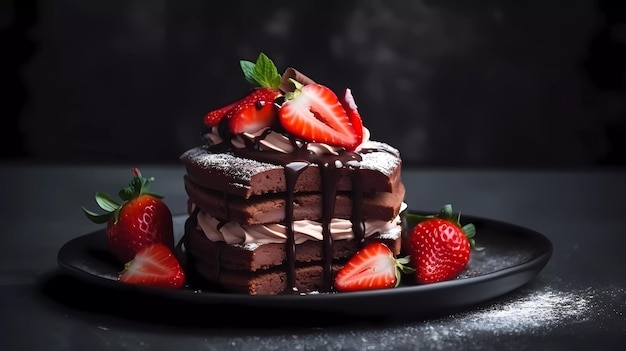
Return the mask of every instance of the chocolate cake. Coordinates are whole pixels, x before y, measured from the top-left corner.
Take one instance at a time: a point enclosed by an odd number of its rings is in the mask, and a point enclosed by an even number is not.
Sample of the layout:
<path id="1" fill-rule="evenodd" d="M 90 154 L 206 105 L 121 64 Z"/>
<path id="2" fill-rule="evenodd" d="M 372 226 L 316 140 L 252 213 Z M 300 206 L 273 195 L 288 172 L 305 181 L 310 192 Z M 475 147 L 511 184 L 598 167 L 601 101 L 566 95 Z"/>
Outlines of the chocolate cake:
<path id="1" fill-rule="evenodd" d="M 294 69 L 288 69 L 282 76 L 258 79 L 259 72 L 267 72 L 274 64 L 261 54 L 255 64 L 242 60 L 242 67 L 249 81 L 267 82 L 238 101 L 209 113 L 205 119 L 204 143 L 183 153 L 180 158 L 185 167 L 184 186 L 189 198 L 189 215 L 184 240 L 190 266 L 203 280 L 228 292 L 269 295 L 290 293 L 333 292 L 333 278 L 336 271 L 365 244 L 374 241 L 384 242 L 397 256 L 401 252 L 402 234 L 401 215 L 405 190 L 401 180 L 401 159 L 398 150 L 385 143 L 369 140 L 369 131 L 363 125 L 349 90 L 340 98 Z"/>

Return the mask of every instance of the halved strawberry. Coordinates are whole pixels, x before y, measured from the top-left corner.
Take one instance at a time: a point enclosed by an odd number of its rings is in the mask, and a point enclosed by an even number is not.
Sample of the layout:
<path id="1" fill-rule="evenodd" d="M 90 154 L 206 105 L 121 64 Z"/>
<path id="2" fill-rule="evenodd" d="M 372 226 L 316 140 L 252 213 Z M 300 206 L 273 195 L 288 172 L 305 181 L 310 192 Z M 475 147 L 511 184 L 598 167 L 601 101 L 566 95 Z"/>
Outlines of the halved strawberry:
<path id="1" fill-rule="evenodd" d="M 286 100 L 279 110 L 279 120 L 286 131 L 299 138 L 312 142 L 319 142 L 352 150 L 360 144 L 361 140 L 358 134 L 363 132 L 361 127 L 359 131 L 355 130 L 345 110 L 332 90 L 322 84 L 312 84 L 304 85 L 292 79 L 297 88 L 294 92 L 285 94 Z"/>
<path id="2" fill-rule="evenodd" d="M 363 136 L 363 123 L 356 104 L 350 88 L 346 88 L 344 92 L 344 96 L 340 101 L 347 115 L 356 135 L 357 135 L 359 145 L 362 142 Z"/>
<path id="3" fill-rule="evenodd" d="M 409 257 L 395 258 L 393 253 L 385 244 L 378 242 L 374 242 L 367 245 L 351 258 L 346 265 L 339 270 L 334 279 L 334 285 L 337 290 L 341 292 L 379 289 L 390 288 L 398 286 L 401 277 L 401 273 L 412 273 L 413 269 L 405 265 L 409 263 Z"/>
<path id="4" fill-rule="evenodd" d="M 146 247 L 139 251 L 132 260 L 126 263 L 124 270 L 120 274 L 118 280 L 124 283 L 171 289 L 179 289 L 184 285 L 186 277 L 183 269 L 171 250 L 165 245 L 161 243 L 157 243 Z"/>
<path id="5" fill-rule="evenodd" d="M 248 95 L 242 99 L 228 112 L 227 117 L 229 120 L 229 129 L 232 134 L 249 133 L 254 133 L 265 127 L 272 126 L 278 115 L 278 109 L 274 102 L 277 97 L 281 95 L 280 90 L 269 88 L 256 88 Z"/>
<path id="6" fill-rule="evenodd" d="M 218 126 L 221 120 L 226 116 L 228 112 L 232 109 L 238 104 L 240 100 L 237 100 L 227 105 L 217 109 L 211 111 L 205 115 L 204 119 L 204 123 L 207 127 L 212 128 L 210 127 Z"/>
<path id="7" fill-rule="evenodd" d="M 217 127 L 224 118 L 228 119 L 229 131 L 233 134 L 250 133 L 254 133 L 265 127 L 271 126 L 277 118 L 277 108 L 273 103 L 281 94 L 279 87 L 281 82 L 281 78 L 274 63 L 265 54 L 261 53 L 255 62 L 241 60 L 240 64 L 246 80 L 252 84 L 255 88 L 244 97 L 222 107 L 207 113 L 204 118 L 204 124 L 208 127 Z"/>
<path id="8" fill-rule="evenodd" d="M 281 94 L 278 89 L 268 88 L 255 88 L 246 96 L 221 108 L 211 111 L 205 116 L 204 122 L 207 127 L 213 127 L 218 125 L 222 119 L 227 118 L 230 132 L 234 134 L 247 133 L 254 133 L 265 127 L 269 127 L 273 124 L 277 117 L 278 108 L 275 106 L 274 101 Z"/>

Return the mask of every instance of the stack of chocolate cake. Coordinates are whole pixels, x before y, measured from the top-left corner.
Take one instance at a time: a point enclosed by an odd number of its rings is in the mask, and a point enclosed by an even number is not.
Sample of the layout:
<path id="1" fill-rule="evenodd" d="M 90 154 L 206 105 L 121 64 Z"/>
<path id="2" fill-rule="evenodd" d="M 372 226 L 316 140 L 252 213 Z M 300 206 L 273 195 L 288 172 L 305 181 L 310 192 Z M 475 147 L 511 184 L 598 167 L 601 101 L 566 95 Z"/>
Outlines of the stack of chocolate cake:
<path id="1" fill-rule="evenodd" d="M 291 293 L 331 292 L 334 273 L 367 242 L 377 240 L 386 243 L 396 255 L 400 253 L 402 239 L 400 213 L 402 209 L 405 190 L 401 180 L 401 158 L 396 149 L 384 143 L 366 140 L 357 151 L 343 151 L 337 154 L 318 155 L 298 150 L 288 154 L 272 151 L 259 151 L 252 148 L 236 148 L 220 149 L 219 145 L 203 145 L 188 150 L 180 157 L 187 170 L 183 180 L 189 199 L 190 216 L 185 241 L 191 266 L 204 279 L 227 292 L 269 295 Z"/>
<path id="2" fill-rule="evenodd" d="M 405 191 L 401 178 L 401 160 L 398 150 L 385 143 L 370 140 L 369 130 L 364 126 L 349 88 L 339 97 L 327 87 L 319 84 L 290 67 L 280 76 L 274 64 L 265 54 L 260 54 L 256 62 L 240 61 L 246 80 L 256 86 L 244 98 L 207 113 L 204 119 L 206 130 L 204 144 L 184 152 L 180 158 L 186 168 L 184 182 L 190 205 L 184 240 L 190 267 L 205 282 L 228 292 L 256 295 L 331 293 L 336 272 L 367 243 L 376 240 L 386 244 L 396 256 L 401 252 L 402 226 L 401 216 Z"/>

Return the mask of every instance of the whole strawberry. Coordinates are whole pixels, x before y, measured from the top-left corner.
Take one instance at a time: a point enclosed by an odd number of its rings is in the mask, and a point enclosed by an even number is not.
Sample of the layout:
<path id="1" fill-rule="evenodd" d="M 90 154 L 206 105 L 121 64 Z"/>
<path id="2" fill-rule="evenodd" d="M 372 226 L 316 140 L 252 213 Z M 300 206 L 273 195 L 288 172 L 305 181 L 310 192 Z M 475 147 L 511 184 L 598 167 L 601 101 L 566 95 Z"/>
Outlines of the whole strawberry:
<path id="1" fill-rule="evenodd" d="M 147 246 L 157 243 L 162 243 L 173 250 L 174 245 L 173 224 L 171 212 L 166 204 L 162 201 L 162 196 L 149 192 L 150 183 L 155 179 L 151 178 L 144 178 L 137 168 L 133 168 L 133 177 L 128 186 L 118 192 L 123 203 L 119 203 L 108 195 L 100 192 L 96 193 L 95 199 L 102 210 L 107 211 L 103 214 L 98 214 L 83 207 L 83 211 L 88 218 L 95 223 L 107 223 L 106 230 L 107 241 L 111 251 L 122 263 L 126 263 L 133 259 L 138 251 Z"/>
<path id="2" fill-rule="evenodd" d="M 438 282 L 453 279 L 459 275 L 469 262 L 471 250 L 474 246 L 474 236 L 476 232 L 473 224 L 460 225 L 460 214 L 452 212 L 452 206 L 448 204 L 443 207 L 438 215 L 420 216 L 413 214 L 407 214 L 407 220 L 418 222 L 410 232 L 407 239 L 407 251 L 411 258 L 411 265 L 415 270 L 415 276 L 418 283 L 423 284 Z"/>

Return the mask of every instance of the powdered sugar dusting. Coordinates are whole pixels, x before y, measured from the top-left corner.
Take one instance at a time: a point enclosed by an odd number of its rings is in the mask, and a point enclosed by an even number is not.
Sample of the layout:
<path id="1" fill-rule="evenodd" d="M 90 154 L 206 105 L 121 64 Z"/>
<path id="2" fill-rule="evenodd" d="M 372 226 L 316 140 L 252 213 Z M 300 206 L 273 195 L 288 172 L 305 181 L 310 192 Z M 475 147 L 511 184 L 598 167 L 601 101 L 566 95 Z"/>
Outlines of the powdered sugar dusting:
<path id="1" fill-rule="evenodd" d="M 264 350 L 288 349 L 293 350 L 488 350 L 501 350 L 520 349 L 520 337 L 527 337 L 539 340 L 545 337 L 556 335 L 566 338 L 585 331 L 590 324 L 605 325 L 614 332 L 623 330 L 626 334 L 626 325 L 623 314 L 626 294 L 623 287 L 607 286 L 601 290 L 584 287 L 571 287 L 558 280 L 552 285 L 542 287 L 540 283 L 527 287 L 483 307 L 476 307 L 470 311 L 442 318 L 399 324 L 395 323 L 351 326 L 344 330 L 335 328 L 327 329 L 309 329 L 304 333 L 281 332 L 275 335 L 270 334 L 250 335 L 235 338 L 213 339 L 217 344 L 221 342 L 247 349 Z M 489 343 L 485 344 L 485 337 L 489 338 Z"/>
<path id="2" fill-rule="evenodd" d="M 187 159 L 206 170 L 221 172 L 231 176 L 236 179 L 240 179 L 244 181 L 250 181 L 254 175 L 275 169 L 283 169 L 280 166 L 249 159 L 240 158 L 231 153 L 210 153 L 205 146 L 200 146 L 188 150 L 182 154 L 181 159 Z"/>
<path id="3" fill-rule="evenodd" d="M 216 153 L 209 152 L 207 146 L 204 145 L 195 147 L 186 151 L 181 155 L 180 159 L 187 160 L 205 170 L 215 172 L 221 172 L 234 178 L 249 182 L 254 175 L 264 172 L 277 169 L 283 169 L 282 166 L 245 158 L 235 156 L 232 152 Z M 398 150 L 387 144 L 375 141 L 369 141 L 364 144 L 362 155 L 361 168 L 378 171 L 387 176 L 393 174 L 401 163 Z"/>
<path id="4" fill-rule="evenodd" d="M 238 247 L 245 250 L 252 251 L 256 250 L 259 247 L 263 245 L 263 243 L 246 243 L 242 244 L 231 244 L 235 247 Z"/>
<path id="5" fill-rule="evenodd" d="M 402 234 L 402 229 L 401 227 L 397 227 L 385 232 L 383 232 L 378 234 L 378 238 L 383 239 L 395 240 L 396 239 Z"/>
<path id="6" fill-rule="evenodd" d="M 549 329 L 565 321 L 583 321 L 588 317 L 587 313 L 594 298 L 590 291 L 564 292 L 549 288 L 542 291 L 535 291 L 516 300 L 507 301 L 461 317 L 459 323 L 466 326 L 469 330 L 478 330 L 499 333 L 519 333 L 526 332 L 530 329 Z"/>
<path id="7" fill-rule="evenodd" d="M 362 155 L 361 168 L 370 169 L 378 171 L 388 176 L 394 172 L 401 163 L 400 155 L 398 150 L 387 144 L 375 141 L 369 141 L 363 145 L 363 150 L 371 149 L 378 152 L 363 152 Z"/>
<path id="8" fill-rule="evenodd" d="M 540 288 L 526 288 L 485 307 L 477 307 L 471 311 L 439 319 L 413 322 L 405 324 L 398 324 L 352 327 L 347 330 L 327 330 L 321 329 L 301 334 L 287 333 L 277 335 L 249 336 L 238 338 L 236 341 L 239 346 L 266 350 L 283 349 L 287 344 L 289 349 L 296 350 L 320 349 L 329 350 L 463 350 L 486 349 L 490 350 L 519 349 L 518 341 L 520 337 L 540 338 L 558 333 L 563 336 L 583 330 L 591 323 L 614 322 L 606 324 L 624 325 L 624 318 L 623 314 L 625 293 L 623 288 L 609 286 L 600 291 L 596 289 L 568 287 L 561 289 L 550 285 Z M 597 301 L 616 301 L 614 306 L 608 306 Z M 485 335 L 489 337 L 490 343 L 485 345 Z M 556 286 L 563 286 L 562 282 Z"/>

